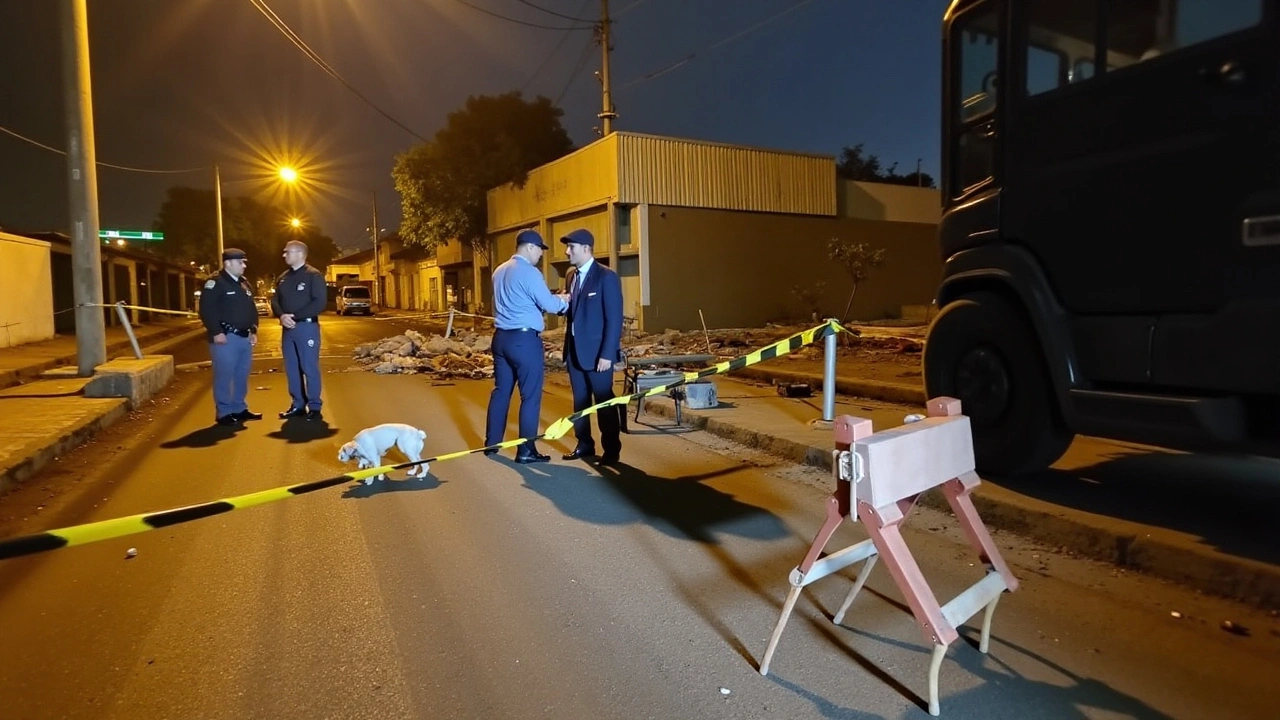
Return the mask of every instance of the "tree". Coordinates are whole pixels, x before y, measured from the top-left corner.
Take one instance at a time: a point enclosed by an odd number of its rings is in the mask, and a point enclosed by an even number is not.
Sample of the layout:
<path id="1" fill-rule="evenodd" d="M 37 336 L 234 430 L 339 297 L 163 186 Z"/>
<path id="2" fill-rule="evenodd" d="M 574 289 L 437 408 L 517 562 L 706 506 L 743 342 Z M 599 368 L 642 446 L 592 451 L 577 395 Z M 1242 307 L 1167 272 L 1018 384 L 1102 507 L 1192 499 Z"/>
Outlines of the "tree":
<path id="1" fill-rule="evenodd" d="M 542 95 L 529 102 L 518 91 L 496 96 L 472 96 L 461 109 L 449 114 L 446 125 L 430 141 L 416 146 L 398 157 L 392 174 L 402 202 L 401 234 L 406 245 L 419 246 L 429 250 L 457 238 L 486 258 L 487 190 L 509 183 L 523 185 L 530 170 L 567 154 L 574 146 L 560 122 L 563 111 Z"/>
<path id="2" fill-rule="evenodd" d="M 885 261 L 886 249 L 871 249 L 867 244 L 834 237 L 828 241 L 828 254 L 830 258 L 844 268 L 852 281 L 851 294 L 840 322 L 847 321 L 859 283 L 866 280 L 871 269 L 880 265 Z"/>
<path id="3" fill-rule="evenodd" d="M 284 243 L 292 239 L 303 240 L 309 247 L 308 262 L 323 271 L 339 251 L 332 238 L 324 235 L 318 227 L 289 228 L 284 221 L 286 214 L 282 209 L 270 207 L 248 197 L 233 197 L 223 196 L 224 247 L 238 247 L 248 253 L 250 279 L 270 286 L 283 267 L 281 252 Z M 192 262 L 216 268 L 220 265 L 217 256 L 215 195 L 213 191 L 178 186 L 169 188 L 154 224 L 155 229 L 165 233 L 165 239 L 155 250 L 160 256 L 181 264 Z"/>
<path id="4" fill-rule="evenodd" d="M 862 142 L 856 145 L 844 147 L 837 162 L 837 176 L 848 180 L 884 183 L 935 188 L 935 181 L 928 173 L 914 172 L 907 174 L 897 174 L 897 162 L 885 169 L 877 155 L 866 153 Z"/>

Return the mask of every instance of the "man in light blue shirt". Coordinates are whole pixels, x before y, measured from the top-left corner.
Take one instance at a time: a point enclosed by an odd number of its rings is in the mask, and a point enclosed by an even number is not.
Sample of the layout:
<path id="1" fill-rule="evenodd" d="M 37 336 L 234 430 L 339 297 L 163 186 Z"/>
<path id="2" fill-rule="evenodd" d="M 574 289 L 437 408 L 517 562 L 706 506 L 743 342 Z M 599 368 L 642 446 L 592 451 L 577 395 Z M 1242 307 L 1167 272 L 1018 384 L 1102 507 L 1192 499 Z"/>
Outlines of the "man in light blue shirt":
<path id="1" fill-rule="evenodd" d="M 540 334 L 545 326 L 544 313 L 562 314 L 568 310 L 568 300 L 551 292 L 537 265 L 547 247 L 536 230 L 524 230 L 517 234 L 515 255 L 495 269 L 492 277 L 495 318 L 495 331 L 492 344 L 495 384 L 487 408 L 485 446 L 502 443 L 511 398 L 515 385 L 520 389 L 519 435 L 527 441 L 517 447 L 515 462 L 524 464 L 550 461 L 550 456 L 538 452 L 533 440 L 537 436 L 546 357 Z M 489 449 L 484 454 L 493 455 L 497 449 Z"/>

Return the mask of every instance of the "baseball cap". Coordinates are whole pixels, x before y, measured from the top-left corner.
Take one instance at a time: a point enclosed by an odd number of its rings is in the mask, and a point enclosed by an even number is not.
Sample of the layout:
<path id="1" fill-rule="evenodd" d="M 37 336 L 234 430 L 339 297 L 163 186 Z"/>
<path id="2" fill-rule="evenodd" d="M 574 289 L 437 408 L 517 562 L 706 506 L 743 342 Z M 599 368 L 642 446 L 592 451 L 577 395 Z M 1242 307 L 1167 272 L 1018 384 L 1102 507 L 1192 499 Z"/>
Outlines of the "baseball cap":
<path id="1" fill-rule="evenodd" d="M 531 244 L 539 247 L 545 250 L 549 249 L 538 232 L 531 229 L 521 231 L 517 234 L 516 239 L 517 245 L 524 244 Z"/>

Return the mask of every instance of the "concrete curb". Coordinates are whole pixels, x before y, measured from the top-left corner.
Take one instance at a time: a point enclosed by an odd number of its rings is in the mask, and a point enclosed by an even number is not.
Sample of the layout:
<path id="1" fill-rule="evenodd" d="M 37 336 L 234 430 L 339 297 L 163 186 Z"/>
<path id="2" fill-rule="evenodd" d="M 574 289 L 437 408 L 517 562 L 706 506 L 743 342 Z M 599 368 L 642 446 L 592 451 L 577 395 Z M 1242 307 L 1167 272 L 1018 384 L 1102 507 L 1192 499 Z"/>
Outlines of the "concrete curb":
<path id="1" fill-rule="evenodd" d="M 76 352 L 54 357 L 23 368 L 7 370 L 0 370 L 0 389 L 37 379 L 45 372 L 60 366 L 75 364 L 77 360 Z M 198 332 L 203 332 L 203 329 L 192 330 L 184 327 L 175 327 L 160 331 L 139 339 L 139 345 L 150 350 L 168 339 L 173 344 L 185 341 Z M 131 342 L 126 338 L 106 345 L 106 354 L 109 361 L 113 355 L 125 351 L 131 353 L 132 349 Z M 166 347 L 171 343 L 163 343 Z"/>
<path id="2" fill-rule="evenodd" d="M 81 445 L 94 437 L 98 433 L 126 417 L 129 411 L 129 400 L 125 398 L 110 398 L 117 401 L 104 412 L 86 418 L 68 429 L 52 443 L 37 449 L 10 467 L 0 467 L 0 494 L 4 493 L 13 485 L 33 475 L 55 458 Z M 170 331 L 156 333 L 138 341 L 144 352 L 165 348 L 188 340 L 195 335 L 204 333 L 204 329 L 175 328 Z M 115 343 L 108 347 L 108 355 L 123 348 L 132 353 L 132 346 L 127 339 L 122 343 Z M 39 372 L 76 361 L 73 354 L 68 360 L 56 358 Z M 94 399 L 100 403 L 107 399 Z M 4 386 L 0 377 L 0 389 Z M 164 384 L 155 391 L 163 390 Z M 31 379 L 40 377 L 36 373 Z"/>
<path id="3" fill-rule="evenodd" d="M 0 468 L 0 493 L 6 492 L 9 488 L 36 473 L 55 458 L 85 443 L 102 430 L 114 424 L 128 414 L 128 400 L 124 398 L 112 398 L 115 402 L 104 412 L 84 419 L 80 422 L 64 431 L 55 441 L 36 450 L 11 466 Z"/>
<path id="4" fill-rule="evenodd" d="M 836 378 L 836 394 L 852 397 L 860 397 L 887 402 L 923 406 L 927 400 L 923 386 L 879 381 L 848 378 Z M 751 367 L 730 372 L 728 376 L 765 382 L 807 383 L 819 391 L 823 384 L 823 376 L 819 374 Z"/>
<path id="5" fill-rule="evenodd" d="M 987 525 L 1089 558 L 1110 563 L 1184 585 L 1208 594 L 1225 597 L 1264 608 L 1280 608 L 1280 569 L 1257 561 L 1229 557 L 1123 532 L 1090 522 L 1087 516 L 1051 512 L 1006 498 L 993 498 L 979 490 L 974 497 L 975 505 Z M 831 472 L 831 447 L 817 447 L 768 435 L 711 417 L 704 413 L 681 408 L 683 424 L 769 453 L 791 462 L 804 464 Z M 675 416 L 673 401 L 665 398 L 645 399 L 645 412 L 671 419 Z M 949 507 L 940 493 L 930 491 L 921 499 L 921 505 L 949 512 Z"/>

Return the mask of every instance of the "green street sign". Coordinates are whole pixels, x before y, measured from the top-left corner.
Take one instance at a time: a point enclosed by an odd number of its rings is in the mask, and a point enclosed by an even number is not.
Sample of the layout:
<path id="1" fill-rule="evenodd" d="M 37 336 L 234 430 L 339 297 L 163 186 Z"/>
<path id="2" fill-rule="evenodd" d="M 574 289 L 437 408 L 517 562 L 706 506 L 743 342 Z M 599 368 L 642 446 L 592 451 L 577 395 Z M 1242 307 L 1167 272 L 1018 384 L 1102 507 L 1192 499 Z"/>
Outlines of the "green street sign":
<path id="1" fill-rule="evenodd" d="M 163 241 L 164 237 L 162 232 L 138 231 L 114 230 L 99 230 L 99 237 L 105 241 L 109 241 L 118 239 L 142 241 L 147 242 L 156 242 Z"/>

